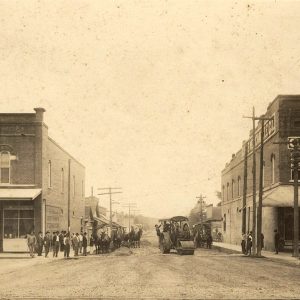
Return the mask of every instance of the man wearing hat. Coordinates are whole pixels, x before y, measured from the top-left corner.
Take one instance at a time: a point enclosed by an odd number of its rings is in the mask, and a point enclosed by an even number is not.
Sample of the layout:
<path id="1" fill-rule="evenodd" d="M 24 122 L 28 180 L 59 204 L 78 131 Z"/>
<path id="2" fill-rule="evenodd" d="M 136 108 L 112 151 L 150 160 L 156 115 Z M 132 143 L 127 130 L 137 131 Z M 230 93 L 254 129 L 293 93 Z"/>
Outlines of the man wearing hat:
<path id="1" fill-rule="evenodd" d="M 30 255 L 33 259 L 34 255 L 34 250 L 36 243 L 36 237 L 33 230 L 32 232 L 31 230 L 30 234 L 27 234 L 27 244 L 29 249 Z"/>
<path id="2" fill-rule="evenodd" d="M 51 243 L 51 240 L 50 233 L 51 232 L 47 231 L 45 236 L 44 239 L 45 256 L 45 258 L 47 258 L 49 251 Z"/>
<path id="3" fill-rule="evenodd" d="M 53 237 L 53 257 L 58 257 L 59 247 L 60 243 L 59 242 L 59 231 L 57 231 Z"/>
<path id="4" fill-rule="evenodd" d="M 42 256 L 42 253 L 44 241 L 41 230 L 38 234 L 37 241 L 37 250 L 38 256 Z"/>
<path id="5" fill-rule="evenodd" d="M 72 240 L 74 252 L 74 256 L 78 256 L 79 244 L 79 235 L 77 232 L 76 235 L 75 234 Z"/>

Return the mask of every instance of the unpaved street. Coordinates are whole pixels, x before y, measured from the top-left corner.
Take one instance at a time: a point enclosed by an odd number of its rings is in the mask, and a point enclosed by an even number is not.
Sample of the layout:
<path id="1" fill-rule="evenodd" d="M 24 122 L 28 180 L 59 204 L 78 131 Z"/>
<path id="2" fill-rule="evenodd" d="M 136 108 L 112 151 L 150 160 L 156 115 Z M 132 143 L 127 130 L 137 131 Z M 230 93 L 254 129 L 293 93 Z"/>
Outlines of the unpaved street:
<path id="1" fill-rule="evenodd" d="M 160 299 L 164 298 L 175 299 L 188 299 L 251 298 L 255 299 L 272 298 L 299 298 L 300 292 L 300 271 L 298 267 L 273 262 L 263 259 L 256 259 L 245 257 L 235 254 L 226 254 L 213 250 L 198 249 L 193 256 L 181 256 L 174 254 L 162 255 L 157 247 L 155 237 L 144 237 L 141 249 L 131 249 L 123 248 L 108 255 L 93 255 L 70 260 L 36 258 L 32 260 L 22 260 L 8 261 L 4 259 L 0 260 L 0 278 L 1 286 L 0 297 L 41 298 L 57 298 L 61 297 L 82 298 L 109 298 L 114 299 L 139 298 Z"/>

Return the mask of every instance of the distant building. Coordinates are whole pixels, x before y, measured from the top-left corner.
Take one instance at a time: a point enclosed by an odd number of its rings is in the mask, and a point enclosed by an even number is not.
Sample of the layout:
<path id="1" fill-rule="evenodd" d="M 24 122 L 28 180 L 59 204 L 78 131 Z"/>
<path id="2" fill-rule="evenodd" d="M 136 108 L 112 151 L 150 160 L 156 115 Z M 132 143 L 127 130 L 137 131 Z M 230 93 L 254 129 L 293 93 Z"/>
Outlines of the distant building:
<path id="1" fill-rule="evenodd" d="M 281 236 L 285 241 L 291 241 L 293 236 L 293 172 L 290 168 L 290 154 L 286 144 L 274 144 L 274 142 L 287 142 L 287 136 L 300 136 L 300 95 L 280 95 L 268 106 L 265 116 L 272 120 L 266 121 L 263 129 L 265 137 L 264 142 L 264 154 L 263 177 L 264 189 L 262 218 L 263 216 L 262 231 L 264 235 L 265 249 L 271 250 L 274 249 L 274 230 L 278 229 Z M 222 210 L 223 234 L 224 242 L 238 245 L 241 243 L 242 223 L 242 210 L 246 209 L 246 232 L 252 231 L 252 216 L 253 212 L 252 199 L 252 186 L 253 182 L 252 169 L 252 132 L 250 132 L 250 136 L 248 140 L 243 143 L 242 149 L 232 156 L 231 160 L 226 165 L 222 172 L 222 200 L 221 204 Z M 259 122 L 255 131 L 256 151 L 256 187 L 257 193 L 256 200 L 258 203 L 259 175 L 259 164 L 260 142 L 261 124 Z M 242 205 L 244 181 L 245 144 L 249 149 L 247 159 L 247 193 L 246 208 Z"/>
<path id="2" fill-rule="evenodd" d="M 98 217 L 101 215 L 106 217 L 107 210 L 106 208 L 99 205 L 99 198 L 98 198 L 94 196 L 90 196 L 85 198 L 85 222 L 92 221 L 94 217 Z"/>
<path id="3" fill-rule="evenodd" d="M 70 230 L 77 233 L 82 229 L 84 213 L 85 177 L 85 167 L 48 136 L 48 127 L 43 121 L 43 115 L 45 111 L 43 108 L 35 108 L 35 113 L 0 113 L 0 251 L 27 251 L 25 236 L 33 229 L 37 235 L 38 232 L 68 230 L 68 210 L 70 215 Z M 70 203 L 68 207 L 68 196 Z"/>
<path id="4" fill-rule="evenodd" d="M 222 231 L 222 214 L 221 207 L 214 207 L 213 204 L 211 204 L 206 206 L 206 223 L 209 223 L 211 226 L 211 231 L 214 236 L 217 235 L 215 234 Z"/>

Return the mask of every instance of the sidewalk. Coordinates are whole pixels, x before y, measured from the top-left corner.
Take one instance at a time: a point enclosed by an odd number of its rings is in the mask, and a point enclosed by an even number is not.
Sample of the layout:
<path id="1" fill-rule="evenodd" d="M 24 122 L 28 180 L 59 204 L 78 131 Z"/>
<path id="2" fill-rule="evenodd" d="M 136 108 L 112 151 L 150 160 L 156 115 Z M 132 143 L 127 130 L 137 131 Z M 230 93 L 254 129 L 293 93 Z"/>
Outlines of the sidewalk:
<path id="1" fill-rule="evenodd" d="M 299 258 L 292 257 L 292 253 L 282 252 L 278 254 L 272 253 L 274 252 L 266 251 L 262 250 L 262 257 L 269 260 L 273 261 L 282 262 L 298 266 L 300 266 L 300 262 Z M 217 249 L 223 252 L 230 253 L 240 253 L 242 256 L 241 247 L 240 245 L 236 245 L 219 242 L 213 242 L 213 248 Z"/>
<path id="2" fill-rule="evenodd" d="M 30 257 L 29 253 L 27 252 L 23 252 L 15 253 L 3 252 L 5 253 L 0 253 L 0 260 L 3 259 L 39 259 L 50 260 L 65 259 L 64 256 L 63 252 L 58 254 L 58 258 L 54 257 L 53 256 L 51 251 L 46 259 L 43 252 L 42 256 L 38 256 L 35 254 L 34 258 Z M 84 258 L 88 256 L 84 256 L 80 255 L 75 257 L 73 255 L 69 255 L 71 256 L 67 259 L 77 259 L 82 257 Z"/>
<path id="3" fill-rule="evenodd" d="M 3 252 L 5 253 L 0 253 L 0 259 L 31 259 L 31 256 L 30 258 L 29 253 L 22 252 L 18 253 L 13 253 Z"/>

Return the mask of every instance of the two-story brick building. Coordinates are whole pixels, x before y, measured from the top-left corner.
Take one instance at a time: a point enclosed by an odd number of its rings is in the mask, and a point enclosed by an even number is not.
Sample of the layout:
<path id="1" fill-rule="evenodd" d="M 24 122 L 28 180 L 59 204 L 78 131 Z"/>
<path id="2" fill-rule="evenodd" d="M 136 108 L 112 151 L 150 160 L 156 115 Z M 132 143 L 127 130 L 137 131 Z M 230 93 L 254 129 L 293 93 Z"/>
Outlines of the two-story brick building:
<path id="1" fill-rule="evenodd" d="M 48 136 L 48 126 L 43 122 L 44 108 L 35 108 L 35 113 L 18 113 L 0 114 L 0 251 L 23 251 L 27 250 L 25 239 L 26 234 L 33 230 L 37 233 L 41 230 L 44 234 L 48 229 L 52 232 L 58 230 L 68 230 L 68 215 L 70 220 L 70 231 L 80 231 L 83 221 L 85 205 L 85 170 L 84 166 L 80 163 Z"/>
<path id="2" fill-rule="evenodd" d="M 265 249 L 273 250 L 274 246 L 274 230 L 278 229 L 282 238 L 286 240 L 292 240 L 293 236 L 293 172 L 290 167 L 290 154 L 286 144 L 277 142 L 287 142 L 288 136 L 300 136 L 300 95 L 279 95 L 268 107 L 264 117 L 271 118 L 271 120 L 265 122 L 264 129 L 265 138 L 264 143 L 263 190 L 262 231 L 265 237 Z M 242 149 L 232 156 L 231 161 L 227 163 L 222 172 L 222 204 L 222 213 L 224 242 L 239 245 L 241 241 L 242 227 L 242 219 L 243 209 L 246 209 L 246 231 L 252 231 L 253 198 L 252 193 L 253 184 L 252 161 L 252 132 L 250 131 L 249 139 L 243 142 Z M 259 164 L 261 123 L 258 123 L 255 133 L 256 145 L 256 190 L 258 191 L 259 185 Z M 243 208 L 244 171 L 245 159 L 247 159 L 247 175 L 246 206 Z M 248 147 L 248 154 L 246 158 L 245 154 L 246 144 Z M 258 204 L 258 192 L 256 198 Z"/>

